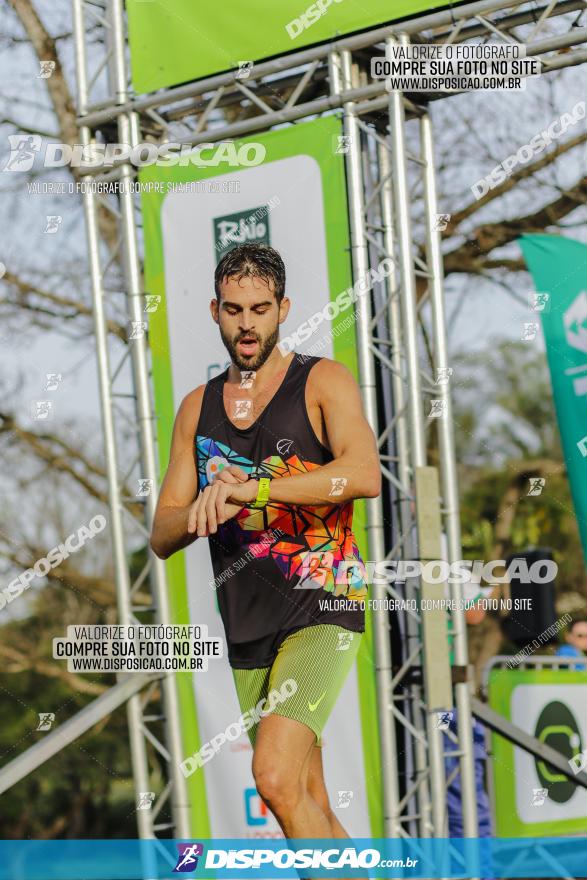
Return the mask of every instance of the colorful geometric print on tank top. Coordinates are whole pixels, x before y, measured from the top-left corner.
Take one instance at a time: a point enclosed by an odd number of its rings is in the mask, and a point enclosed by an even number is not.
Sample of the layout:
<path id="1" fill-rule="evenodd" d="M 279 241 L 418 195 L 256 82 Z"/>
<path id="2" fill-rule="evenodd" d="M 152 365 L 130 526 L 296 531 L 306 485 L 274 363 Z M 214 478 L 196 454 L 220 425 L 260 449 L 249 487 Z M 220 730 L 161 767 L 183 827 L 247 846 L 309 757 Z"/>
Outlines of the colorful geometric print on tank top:
<path id="1" fill-rule="evenodd" d="M 271 665 L 280 643 L 289 633 L 306 626 L 330 623 L 358 632 L 364 631 L 364 612 L 355 601 L 367 596 L 364 567 L 352 529 L 353 501 L 316 507 L 269 501 L 264 509 L 243 508 L 235 517 L 220 526 L 216 534 L 208 537 L 220 613 L 225 627 L 230 664 L 237 669 Z M 289 365 L 284 380 L 257 420 L 247 428 L 237 428 L 226 416 L 222 390 L 229 370 L 207 383 L 196 435 L 196 454 L 200 492 L 226 465 L 237 465 L 253 478 L 265 476 L 277 479 L 311 471 L 333 460 L 332 453 L 319 441 L 311 425 L 305 403 L 305 388 L 309 371 L 320 358 L 308 358 L 295 354 Z M 321 608 L 324 598 L 338 600 Z"/>

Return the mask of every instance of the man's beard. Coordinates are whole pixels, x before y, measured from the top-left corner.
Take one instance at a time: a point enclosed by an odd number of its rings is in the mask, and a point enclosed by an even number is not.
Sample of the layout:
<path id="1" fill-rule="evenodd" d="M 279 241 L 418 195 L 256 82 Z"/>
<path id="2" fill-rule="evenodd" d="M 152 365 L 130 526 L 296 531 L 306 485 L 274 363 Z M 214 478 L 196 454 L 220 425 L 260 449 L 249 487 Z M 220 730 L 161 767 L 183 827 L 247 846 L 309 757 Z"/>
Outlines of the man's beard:
<path id="1" fill-rule="evenodd" d="M 231 340 L 223 331 L 222 327 L 219 325 L 221 338 L 224 345 L 229 354 L 232 361 L 240 371 L 256 371 L 262 367 L 271 354 L 277 343 L 279 336 L 279 325 L 277 324 L 274 330 L 269 336 L 263 339 L 256 334 L 245 333 L 247 334 L 239 333 L 235 339 Z M 246 337 L 250 337 L 256 339 L 259 345 L 257 354 L 254 357 L 244 358 L 238 353 L 237 344 L 239 340 Z"/>

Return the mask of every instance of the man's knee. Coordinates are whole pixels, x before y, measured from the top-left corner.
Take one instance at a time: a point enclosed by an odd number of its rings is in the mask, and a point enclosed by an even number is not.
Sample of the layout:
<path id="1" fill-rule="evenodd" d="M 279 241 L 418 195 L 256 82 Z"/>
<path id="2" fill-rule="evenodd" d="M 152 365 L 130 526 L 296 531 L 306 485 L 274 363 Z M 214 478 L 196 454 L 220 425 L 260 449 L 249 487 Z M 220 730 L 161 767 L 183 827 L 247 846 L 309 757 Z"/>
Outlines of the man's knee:
<path id="1" fill-rule="evenodd" d="M 291 767 L 287 767 L 273 760 L 266 761 L 262 760 L 253 762 L 253 774 L 257 790 L 260 796 L 271 809 L 278 814 L 286 812 L 294 808 L 302 797 L 302 787 L 300 781 L 291 771 Z"/>

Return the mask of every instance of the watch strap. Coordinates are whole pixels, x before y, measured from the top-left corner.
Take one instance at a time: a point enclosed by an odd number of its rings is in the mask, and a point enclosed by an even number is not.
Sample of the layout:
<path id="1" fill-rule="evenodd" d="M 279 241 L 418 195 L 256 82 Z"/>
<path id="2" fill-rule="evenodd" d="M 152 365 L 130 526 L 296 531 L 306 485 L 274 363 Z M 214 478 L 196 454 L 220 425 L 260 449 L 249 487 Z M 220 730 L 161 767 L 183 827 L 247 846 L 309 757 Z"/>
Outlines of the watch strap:
<path id="1" fill-rule="evenodd" d="M 269 499 L 269 495 L 271 479 L 267 477 L 260 477 L 259 482 L 257 496 L 251 507 L 258 509 L 263 508 L 267 505 Z"/>

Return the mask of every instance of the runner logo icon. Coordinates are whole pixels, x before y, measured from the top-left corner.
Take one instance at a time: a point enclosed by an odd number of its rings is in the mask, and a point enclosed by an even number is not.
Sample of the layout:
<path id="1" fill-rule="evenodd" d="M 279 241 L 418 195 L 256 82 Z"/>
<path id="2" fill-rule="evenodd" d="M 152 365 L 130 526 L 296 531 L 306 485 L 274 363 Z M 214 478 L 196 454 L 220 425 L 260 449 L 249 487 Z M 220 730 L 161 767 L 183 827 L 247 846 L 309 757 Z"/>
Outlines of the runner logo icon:
<path id="1" fill-rule="evenodd" d="M 178 853 L 178 858 L 177 863 L 173 870 L 174 873 L 190 873 L 194 871 L 198 864 L 198 859 L 203 853 L 204 849 L 203 844 L 199 843 L 177 843 Z"/>

